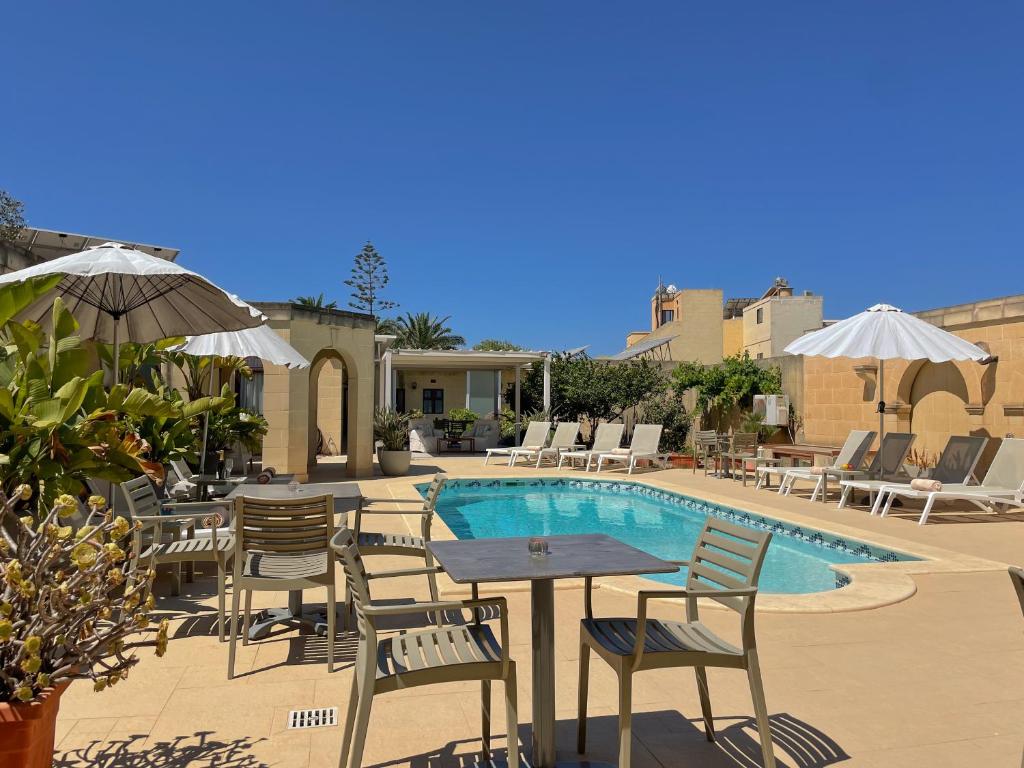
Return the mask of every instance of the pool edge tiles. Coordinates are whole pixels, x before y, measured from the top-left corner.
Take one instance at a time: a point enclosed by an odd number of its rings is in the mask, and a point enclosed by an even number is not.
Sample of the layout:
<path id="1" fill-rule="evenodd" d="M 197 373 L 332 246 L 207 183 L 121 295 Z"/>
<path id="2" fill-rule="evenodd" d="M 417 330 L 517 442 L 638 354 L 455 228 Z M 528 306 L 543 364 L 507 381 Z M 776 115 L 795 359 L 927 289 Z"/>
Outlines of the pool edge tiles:
<path id="1" fill-rule="evenodd" d="M 743 510 L 676 491 L 667 490 L 636 481 L 611 479 L 591 480 L 567 478 L 476 479 L 475 478 L 448 479 L 447 488 L 488 488 L 505 487 L 570 488 L 627 494 L 631 493 L 685 507 L 692 510 L 752 528 L 769 531 L 774 535 L 781 535 L 827 549 L 839 551 L 877 563 L 918 562 L 927 558 L 900 550 L 868 543 L 859 539 L 781 520 L 772 516 Z M 839 579 L 849 582 L 849 575 L 837 571 Z M 417 491 L 422 492 L 427 484 L 416 484 Z"/>

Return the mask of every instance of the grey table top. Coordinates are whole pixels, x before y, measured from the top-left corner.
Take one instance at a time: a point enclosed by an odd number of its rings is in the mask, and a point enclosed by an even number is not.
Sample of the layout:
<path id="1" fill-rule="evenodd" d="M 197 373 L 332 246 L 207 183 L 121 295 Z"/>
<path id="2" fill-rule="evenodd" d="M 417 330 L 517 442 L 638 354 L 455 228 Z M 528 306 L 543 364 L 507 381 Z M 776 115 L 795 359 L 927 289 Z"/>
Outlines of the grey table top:
<path id="1" fill-rule="evenodd" d="M 428 542 L 428 546 L 434 557 L 455 583 L 476 583 L 506 581 L 542 580 L 591 576 L 632 575 L 654 573 L 669 573 L 677 571 L 678 567 L 604 534 L 587 535 L 560 535 L 543 537 L 549 542 L 549 553 L 545 556 L 533 557 L 528 550 L 529 537 L 481 539 Z"/>
<path id="2" fill-rule="evenodd" d="M 240 496 L 268 499 L 289 499 L 319 495 L 333 494 L 336 512 L 347 512 L 357 508 L 362 496 L 359 484 L 351 482 L 335 482 L 331 483 L 310 483 L 300 484 L 297 491 L 292 491 L 287 484 L 269 484 L 247 483 L 236 487 L 223 498 L 230 500 Z"/>

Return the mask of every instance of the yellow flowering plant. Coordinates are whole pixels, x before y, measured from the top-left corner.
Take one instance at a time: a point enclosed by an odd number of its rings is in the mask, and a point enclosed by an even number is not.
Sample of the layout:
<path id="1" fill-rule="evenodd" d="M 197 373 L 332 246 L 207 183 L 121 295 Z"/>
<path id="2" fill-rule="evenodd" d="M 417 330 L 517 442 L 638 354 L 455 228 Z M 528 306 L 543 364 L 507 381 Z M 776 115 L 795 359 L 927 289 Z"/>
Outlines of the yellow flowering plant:
<path id="1" fill-rule="evenodd" d="M 167 650 L 168 622 L 151 616 L 155 603 L 152 591 L 154 572 L 144 564 L 134 564 L 129 556 L 131 527 L 125 519 L 112 517 L 102 497 L 89 498 L 93 523 L 73 531 L 65 523 L 78 509 L 75 497 L 58 495 L 47 513 L 38 515 L 41 519 L 16 512 L 32 494 L 19 487 L 10 498 L 0 490 L 0 702 L 31 702 L 46 688 L 82 678 L 91 679 L 95 690 L 104 690 L 125 677 L 138 660 L 134 649 L 150 645 L 160 657 Z"/>

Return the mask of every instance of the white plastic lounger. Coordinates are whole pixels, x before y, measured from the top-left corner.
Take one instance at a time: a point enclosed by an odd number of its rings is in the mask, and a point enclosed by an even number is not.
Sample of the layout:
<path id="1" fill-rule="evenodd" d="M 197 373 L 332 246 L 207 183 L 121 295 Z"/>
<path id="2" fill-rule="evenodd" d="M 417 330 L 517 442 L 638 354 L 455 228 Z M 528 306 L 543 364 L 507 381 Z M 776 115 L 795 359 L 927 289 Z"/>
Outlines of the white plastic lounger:
<path id="1" fill-rule="evenodd" d="M 775 464 L 756 467 L 757 478 L 756 489 L 764 488 L 773 476 L 779 480 L 778 492 L 782 492 L 784 483 L 783 481 L 787 473 L 795 469 L 808 469 L 803 467 L 785 466 Z M 833 468 L 848 463 L 852 463 L 851 458 L 853 453 L 860 444 L 860 436 L 867 433 L 860 431 L 851 431 L 848 436 L 839 454 L 833 461 Z"/>
<path id="2" fill-rule="evenodd" d="M 638 460 L 667 461 L 667 453 L 659 452 L 658 448 L 663 427 L 659 425 L 641 425 L 635 425 L 630 447 L 626 449 L 614 449 L 610 452 L 597 454 L 597 473 L 601 471 L 603 464 L 610 462 L 618 462 L 627 465 L 629 475 L 635 469 Z"/>
<path id="3" fill-rule="evenodd" d="M 795 482 L 800 481 L 814 482 L 815 486 L 810 499 L 813 503 L 822 494 L 822 501 L 825 501 L 827 477 L 825 473 L 825 469 L 838 469 L 848 465 L 857 470 L 862 466 L 868 451 L 877 433 L 869 430 L 852 430 L 832 465 L 817 472 L 813 471 L 814 468 L 791 468 L 786 472 L 777 490 L 780 495 L 790 495 Z"/>
<path id="4" fill-rule="evenodd" d="M 950 436 L 930 477 L 949 485 L 966 485 L 972 480 L 974 471 L 989 439 L 982 436 Z M 865 492 L 869 494 L 872 515 L 879 513 L 886 494 L 881 493 L 882 489 L 888 487 L 909 487 L 909 479 L 902 483 L 889 479 L 867 479 L 843 480 L 840 484 L 843 489 L 843 494 L 840 499 L 839 507 L 845 507 L 855 491 Z"/>
<path id="5" fill-rule="evenodd" d="M 570 466 L 574 466 L 577 460 L 586 460 L 586 471 L 590 470 L 592 459 L 600 454 L 610 452 L 619 447 L 625 425 L 614 423 L 602 423 L 597 427 L 592 448 L 588 450 L 574 450 L 560 452 L 558 459 L 558 467 L 561 468 L 564 460 L 569 459 Z"/>
<path id="6" fill-rule="evenodd" d="M 986 511 L 992 511 L 995 505 L 1004 504 L 1009 506 L 1024 507 L 1022 500 L 1024 493 L 1024 438 L 1003 438 L 983 482 L 979 485 L 958 484 L 931 491 L 917 490 L 908 486 L 886 486 L 879 492 L 888 496 L 881 516 L 887 516 L 895 498 L 924 499 L 925 504 L 918 522 L 924 525 L 936 501 L 967 501 Z"/>
<path id="7" fill-rule="evenodd" d="M 536 468 L 540 468 L 541 463 L 545 456 L 550 456 L 555 463 L 562 452 L 577 447 L 577 440 L 580 428 L 580 422 L 564 422 L 558 424 L 549 446 L 537 448 L 523 446 L 512 450 L 509 464 L 514 465 L 519 458 L 524 457 L 531 460 L 536 456 Z"/>
<path id="8" fill-rule="evenodd" d="M 879 486 L 871 484 L 876 481 L 891 482 L 908 482 L 910 478 L 903 464 L 913 442 L 918 436 L 911 432 L 886 432 L 882 439 L 882 447 L 871 459 L 866 471 L 862 472 L 828 472 L 829 477 L 835 475 L 843 491 L 838 503 L 840 509 L 846 506 L 856 489 L 866 490 L 869 504 L 873 504 Z"/>
<path id="9" fill-rule="evenodd" d="M 511 466 L 512 453 L 520 448 L 543 448 L 546 444 L 552 422 L 530 422 L 524 435 L 522 445 L 517 447 L 497 448 L 490 448 L 486 450 L 484 464 L 487 465 L 492 455 L 509 457 L 509 465 Z"/>

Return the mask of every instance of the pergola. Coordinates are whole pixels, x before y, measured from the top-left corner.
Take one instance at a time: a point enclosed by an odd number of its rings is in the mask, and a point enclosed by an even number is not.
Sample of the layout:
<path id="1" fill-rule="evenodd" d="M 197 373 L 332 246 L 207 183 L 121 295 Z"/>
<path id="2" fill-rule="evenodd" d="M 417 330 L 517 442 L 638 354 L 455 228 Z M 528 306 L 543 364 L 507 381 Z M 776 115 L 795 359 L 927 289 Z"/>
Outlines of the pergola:
<path id="1" fill-rule="evenodd" d="M 470 371 L 494 370 L 499 372 L 498 389 L 500 394 L 500 370 L 512 368 L 514 372 L 514 407 L 517 432 L 521 421 L 521 371 L 539 361 L 543 361 L 543 404 L 545 409 L 550 409 L 550 353 L 535 351 L 420 350 L 400 349 L 390 347 L 395 337 L 378 335 L 376 339 L 379 351 L 380 372 L 379 383 L 380 388 L 379 402 L 394 407 L 395 403 L 395 370 L 465 371 L 467 378 L 467 400 L 469 390 L 468 386 Z"/>

